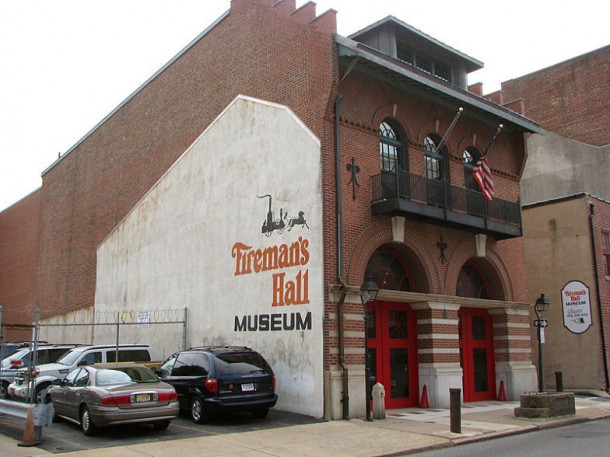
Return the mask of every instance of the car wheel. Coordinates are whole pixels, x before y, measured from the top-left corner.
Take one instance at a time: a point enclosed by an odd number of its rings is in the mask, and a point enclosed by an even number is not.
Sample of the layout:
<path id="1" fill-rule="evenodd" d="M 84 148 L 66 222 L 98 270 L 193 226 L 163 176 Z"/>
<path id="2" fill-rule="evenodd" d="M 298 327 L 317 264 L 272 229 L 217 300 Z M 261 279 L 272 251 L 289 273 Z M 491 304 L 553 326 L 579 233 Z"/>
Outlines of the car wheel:
<path id="1" fill-rule="evenodd" d="M 38 386 L 36 386 L 35 393 L 35 400 L 37 404 L 45 403 L 48 397 L 46 393 L 46 389 L 51 385 L 49 383 L 45 383 Z"/>
<path id="2" fill-rule="evenodd" d="M 8 382 L 2 381 L 0 384 L 0 398 L 5 399 L 3 398 L 8 398 L 7 394 L 8 390 Z"/>
<path id="3" fill-rule="evenodd" d="M 166 430 L 170 424 L 170 421 L 167 420 L 165 421 L 154 422 L 153 425 L 154 429 L 159 431 Z"/>
<path id="4" fill-rule="evenodd" d="M 268 415 L 269 409 L 267 408 L 261 408 L 253 411 L 253 416 L 256 418 L 260 419 L 264 418 Z"/>
<path id="5" fill-rule="evenodd" d="M 84 406 L 81 411 L 81 416 L 80 414 L 81 419 L 80 423 L 82 432 L 86 435 L 89 436 L 95 435 L 97 431 L 97 427 L 93 423 L 88 407 Z"/>
<path id="6" fill-rule="evenodd" d="M 209 415 L 205 411 L 203 403 L 202 398 L 196 395 L 191 401 L 191 407 L 190 409 L 192 421 L 199 424 L 203 423 L 209 419 Z"/>

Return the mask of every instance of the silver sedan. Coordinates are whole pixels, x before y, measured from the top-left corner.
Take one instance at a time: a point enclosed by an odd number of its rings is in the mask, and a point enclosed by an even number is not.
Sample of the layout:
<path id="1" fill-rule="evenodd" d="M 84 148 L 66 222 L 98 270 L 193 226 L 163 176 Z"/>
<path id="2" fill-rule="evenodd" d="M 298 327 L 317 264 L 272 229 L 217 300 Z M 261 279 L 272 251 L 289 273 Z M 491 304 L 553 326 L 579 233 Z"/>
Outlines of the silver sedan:
<path id="1" fill-rule="evenodd" d="M 68 374 L 64 380 L 50 387 L 47 392 L 47 400 L 52 401 L 55 416 L 79 424 L 85 435 L 94 435 L 100 427 L 130 423 L 150 423 L 158 430 L 165 430 L 169 425 L 170 421 L 179 415 L 179 406 L 176 392 L 172 386 L 162 381 L 146 366 L 136 364 L 127 363 L 123 364 L 101 364 L 76 368 Z"/>

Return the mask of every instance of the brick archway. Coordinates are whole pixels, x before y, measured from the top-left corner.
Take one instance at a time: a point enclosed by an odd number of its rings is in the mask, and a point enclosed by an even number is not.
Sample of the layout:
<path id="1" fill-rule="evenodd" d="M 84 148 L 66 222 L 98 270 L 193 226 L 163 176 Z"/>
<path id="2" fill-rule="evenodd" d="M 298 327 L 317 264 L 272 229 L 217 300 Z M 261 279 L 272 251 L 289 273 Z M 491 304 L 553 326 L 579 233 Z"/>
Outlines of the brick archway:
<path id="1" fill-rule="evenodd" d="M 434 262 L 433 255 L 421 245 L 409 242 L 417 239 L 417 234 L 408 229 L 404 230 L 404 242 L 393 241 L 391 219 L 372 224 L 364 231 L 356 242 L 349 259 L 346 278 L 347 282 L 351 284 L 362 284 L 369 259 L 380 246 L 389 245 L 401 256 L 410 270 L 413 279 L 415 292 L 430 293 L 440 293 L 439 285 L 441 281 L 438 269 L 434 268 Z"/>
<path id="2" fill-rule="evenodd" d="M 486 253 L 485 257 L 476 257 L 476 250 L 474 237 L 470 237 L 460 243 L 450 257 L 444 280 L 444 288 L 447 294 L 453 295 L 455 292 L 459 274 L 464 264 L 468 261 L 473 262 L 485 275 L 489 283 L 490 288 L 489 293 L 491 299 L 506 301 L 510 301 L 514 300 L 515 294 L 513 284 L 507 268 L 504 262 L 493 244 L 486 246 Z"/>

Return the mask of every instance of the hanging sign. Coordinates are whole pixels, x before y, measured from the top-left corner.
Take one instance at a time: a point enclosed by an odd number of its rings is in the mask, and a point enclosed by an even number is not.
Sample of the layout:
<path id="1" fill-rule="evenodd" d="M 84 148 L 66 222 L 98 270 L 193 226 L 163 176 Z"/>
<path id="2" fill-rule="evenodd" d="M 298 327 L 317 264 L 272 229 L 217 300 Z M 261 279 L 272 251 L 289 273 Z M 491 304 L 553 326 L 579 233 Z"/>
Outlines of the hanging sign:
<path id="1" fill-rule="evenodd" d="M 563 311 L 564 326 L 570 331 L 577 334 L 584 333 L 592 325 L 590 299 L 589 289 L 586 285 L 579 281 L 572 281 L 567 283 L 561 291 Z"/>

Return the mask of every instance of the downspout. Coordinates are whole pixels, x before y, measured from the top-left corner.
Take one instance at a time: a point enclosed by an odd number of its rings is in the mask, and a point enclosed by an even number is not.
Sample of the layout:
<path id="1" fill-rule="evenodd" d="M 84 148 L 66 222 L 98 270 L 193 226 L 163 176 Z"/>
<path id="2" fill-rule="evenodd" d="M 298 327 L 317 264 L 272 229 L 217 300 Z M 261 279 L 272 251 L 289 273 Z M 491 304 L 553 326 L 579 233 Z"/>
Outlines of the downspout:
<path id="1" fill-rule="evenodd" d="M 336 196 L 337 216 L 337 273 L 338 279 L 341 285 L 341 295 L 337 306 L 339 338 L 339 359 L 342 369 L 342 418 L 349 421 L 349 388 L 348 367 L 345 358 L 344 335 L 344 313 L 343 306 L 347 291 L 347 285 L 343 282 L 342 271 L 342 200 L 340 177 L 340 148 L 339 127 L 340 107 L 343 96 L 341 94 L 337 94 L 335 105 L 335 154 L 336 176 Z"/>
<path id="2" fill-rule="evenodd" d="M 603 310 L 601 302 L 601 298 L 599 278 L 599 273 L 596 250 L 594 223 L 594 204 L 589 202 L 590 212 L 589 218 L 590 226 L 591 242 L 594 271 L 596 290 L 596 295 L 599 315 L 600 323 L 600 335 L 602 346 L 602 350 L 605 384 L 606 393 L 610 391 L 610 385 L 608 364 L 607 355 L 605 335 L 604 324 Z"/>
<path id="3" fill-rule="evenodd" d="M 337 240 L 337 274 L 338 280 L 341 285 L 341 295 L 337 306 L 339 338 L 339 358 L 342 369 L 342 416 L 344 420 L 349 420 L 349 385 L 348 368 L 345 358 L 344 333 L 344 311 L 343 307 L 347 292 L 347 285 L 343 282 L 342 268 L 342 203 L 341 182 L 340 178 L 341 174 L 340 145 L 340 115 L 341 103 L 343 96 L 339 93 L 337 93 L 335 104 L 335 155 L 336 177 L 336 188 Z M 351 72 L 358 62 L 360 58 L 357 56 L 352 60 L 338 84 L 338 88 L 345 79 Z"/>

